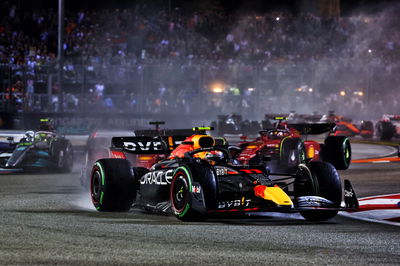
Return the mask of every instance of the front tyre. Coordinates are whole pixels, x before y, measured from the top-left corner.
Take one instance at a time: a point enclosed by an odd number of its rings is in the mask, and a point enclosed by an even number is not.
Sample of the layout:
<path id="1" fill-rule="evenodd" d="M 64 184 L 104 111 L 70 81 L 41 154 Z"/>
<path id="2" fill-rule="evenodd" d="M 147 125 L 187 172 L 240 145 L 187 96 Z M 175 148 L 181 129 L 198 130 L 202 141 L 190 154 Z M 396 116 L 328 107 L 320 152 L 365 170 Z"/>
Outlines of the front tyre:
<path id="1" fill-rule="evenodd" d="M 341 170 L 345 170 L 349 168 L 351 161 L 351 146 L 349 138 L 342 136 L 328 136 L 325 141 L 322 153 L 322 157 L 324 161 L 331 163 L 336 169 Z"/>
<path id="2" fill-rule="evenodd" d="M 115 212 L 119 211 L 124 212 L 129 211 L 136 196 L 136 190 L 135 181 L 132 175 L 131 167 L 129 161 L 122 159 L 100 159 L 94 164 L 90 178 L 90 192 L 92 201 L 94 206 L 98 211 Z"/>
<path id="3" fill-rule="evenodd" d="M 311 161 L 308 166 L 311 174 L 310 180 L 304 188 L 309 188 L 300 192 L 302 195 L 319 196 L 329 200 L 333 202 L 336 207 L 339 209 L 342 197 L 342 192 L 341 181 L 338 173 L 334 167 L 329 163 L 324 162 L 320 161 Z M 303 211 L 299 213 L 306 219 L 310 221 L 322 221 L 330 219 L 337 215 L 338 210 L 312 210 L 308 211 Z"/>
<path id="4" fill-rule="evenodd" d="M 192 207 L 192 198 L 191 194 L 192 192 L 192 179 L 190 170 L 186 167 L 179 167 L 174 172 L 171 184 L 170 191 L 170 198 L 172 210 L 175 216 L 179 219 L 183 221 L 195 221 L 202 220 L 201 215 L 195 211 Z"/>

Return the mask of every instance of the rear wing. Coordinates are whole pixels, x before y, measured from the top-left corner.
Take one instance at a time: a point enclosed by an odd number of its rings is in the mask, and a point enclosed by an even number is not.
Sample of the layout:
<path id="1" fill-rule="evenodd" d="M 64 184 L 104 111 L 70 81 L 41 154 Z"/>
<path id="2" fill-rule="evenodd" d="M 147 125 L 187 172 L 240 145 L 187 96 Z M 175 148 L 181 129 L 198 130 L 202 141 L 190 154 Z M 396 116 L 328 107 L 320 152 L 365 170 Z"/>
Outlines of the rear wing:
<path id="1" fill-rule="evenodd" d="M 334 123 L 292 123 L 294 124 L 289 123 L 288 126 L 289 128 L 293 128 L 297 130 L 302 135 L 317 135 L 329 132 L 333 132 L 335 130 L 336 124 Z"/>
<path id="2" fill-rule="evenodd" d="M 112 148 L 117 148 L 122 149 L 127 152 L 135 154 L 168 154 L 180 144 L 188 137 L 186 136 L 160 136 L 156 137 L 148 136 L 137 136 L 133 137 L 112 137 Z M 193 134 L 193 131 L 190 132 Z"/>
<path id="3" fill-rule="evenodd" d="M 400 115 L 386 114 L 382 116 L 384 117 L 382 118 L 386 118 L 390 120 L 391 121 L 400 121 Z"/>
<path id="4" fill-rule="evenodd" d="M 286 120 L 289 115 L 291 114 L 287 113 L 268 113 L 270 114 L 265 114 L 264 118 L 266 119 L 273 120 Z M 281 119 L 276 119 L 278 118 L 283 118 Z"/>
<path id="5" fill-rule="evenodd" d="M 207 130 L 203 130 L 200 128 L 199 130 L 187 129 L 161 129 L 159 130 L 151 129 L 135 130 L 134 132 L 136 136 L 148 136 L 152 137 L 161 136 L 174 136 L 178 137 L 179 136 L 183 136 L 188 137 L 194 134 L 205 134 Z"/>

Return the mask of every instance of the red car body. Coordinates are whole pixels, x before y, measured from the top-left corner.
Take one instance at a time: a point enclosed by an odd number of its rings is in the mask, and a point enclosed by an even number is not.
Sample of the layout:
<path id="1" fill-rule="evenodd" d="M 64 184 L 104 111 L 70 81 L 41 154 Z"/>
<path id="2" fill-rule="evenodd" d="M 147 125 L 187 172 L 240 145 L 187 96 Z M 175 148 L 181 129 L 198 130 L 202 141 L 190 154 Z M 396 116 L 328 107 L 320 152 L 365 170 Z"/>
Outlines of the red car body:
<path id="1" fill-rule="evenodd" d="M 350 163 L 351 153 L 351 148 L 348 138 L 341 136 L 328 136 L 323 143 L 321 143 L 315 140 L 310 140 L 305 137 L 309 135 L 328 133 L 333 134 L 335 124 L 327 123 L 301 124 L 297 124 L 279 123 L 277 129 L 267 130 L 260 131 L 260 136 L 252 141 L 242 141 L 239 145 L 243 149 L 236 157 L 238 161 L 244 164 L 251 164 L 251 161 L 259 155 L 267 156 L 271 158 L 271 160 L 282 160 L 284 151 L 284 144 L 286 140 L 293 139 L 302 140 L 300 145 L 304 145 L 304 156 L 299 160 L 322 160 L 330 162 L 338 169 L 347 169 Z M 325 149 L 325 156 L 321 155 Z"/>

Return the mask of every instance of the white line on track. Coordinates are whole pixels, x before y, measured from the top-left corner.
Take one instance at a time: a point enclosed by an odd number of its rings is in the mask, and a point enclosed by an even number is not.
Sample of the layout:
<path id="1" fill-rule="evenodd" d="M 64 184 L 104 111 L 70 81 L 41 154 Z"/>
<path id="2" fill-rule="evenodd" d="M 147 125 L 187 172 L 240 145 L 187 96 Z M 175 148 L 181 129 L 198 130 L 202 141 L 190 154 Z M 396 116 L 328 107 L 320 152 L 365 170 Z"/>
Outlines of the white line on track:
<path id="1" fill-rule="evenodd" d="M 338 213 L 340 215 L 354 219 L 360 220 L 377 223 L 387 224 L 391 225 L 400 226 L 400 222 L 395 222 L 387 221 L 387 219 L 396 219 L 400 217 L 400 208 L 396 209 L 390 209 L 378 208 L 374 210 L 369 209 L 363 210 L 362 206 L 371 205 L 371 204 L 375 205 L 381 205 L 382 208 L 385 205 L 391 205 L 398 206 L 400 199 L 400 194 L 396 193 L 395 194 L 391 194 L 372 196 L 361 198 L 359 199 L 360 207 L 361 207 L 359 211 L 351 212 L 342 211 Z"/>

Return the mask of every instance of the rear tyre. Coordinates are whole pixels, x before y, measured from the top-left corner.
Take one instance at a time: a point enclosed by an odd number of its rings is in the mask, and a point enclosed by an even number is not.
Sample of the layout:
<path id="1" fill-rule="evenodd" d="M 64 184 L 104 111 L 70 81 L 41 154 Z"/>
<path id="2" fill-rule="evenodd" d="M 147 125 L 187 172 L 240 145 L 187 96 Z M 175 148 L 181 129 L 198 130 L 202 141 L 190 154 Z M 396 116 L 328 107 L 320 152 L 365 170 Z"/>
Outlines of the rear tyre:
<path id="1" fill-rule="evenodd" d="M 61 166 L 60 167 L 60 171 L 64 173 L 69 173 L 72 171 L 73 167 L 74 158 L 73 154 L 73 150 L 72 146 L 70 142 L 69 141 L 66 147 L 65 146 L 64 155 L 64 161 L 63 161 Z"/>
<path id="2" fill-rule="evenodd" d="M 262 130 L 268 130 L 273 129 L 275 128 L 273 124 L 271 123 L 269 119 L 264 119 L 266 120 L 262 120 Z"/>
<path id="3" fill-rule="evenodd" d="M 383 140 L 388 141 L 392 139 L 395 133 L 395 129 L 392 123 L 391 122 L 379 121 L 376 125 L 376 131 L 377 137 L 381 140 Z"/>
<path id="4" fill-rule="evenodd" d="M 342 136 L 328 136 L 325 140 L 325 144 L 322 150 L 322 156 L 323 160 L 332 164 L 336 169 L 341 170 L 345 170 L 349 168 L 351 160 L 351 146 L 349 138 Z"/>
<path id="5" fill-rule="evenodd" d="M 57 170 L 62 173 L 68 173 L 72 171 L 74 158 L 73 155 L 73 150 L 72 145 L 69 141 L 65 140 L 59 140 L 52 144 L 50 148 L 52 154 L 55 154 L 55 158 Z"/>
<path id="6" fill-rule="evenodd" d="M 174 172 L 171 184 L 170 191 L 170 198 L 172 210 L 175 216 L 179 219 L 183 221 L 200 221 L 205 219 L 192 208 L 192 179 L 190 170 L 186 167 L 179 167 Z"/>
<path id="7" fill-rule="evenodd" d="M 132 175 L 131 167 L 129 161 L 122 159 L 99 159 L 94 165 L 91 173 L 90 184 L 90 188 L 91 198 L 94 206 L 98 211 L 113 212 L 124 212 L 129 211 L 136 196 L 136 190 L 135 181 Z"/>
<path id="8" fill-rule="evenodd" d="M 361 134 L 362 138 L 367 139 L 369 139 L 373 137 L 374 131 L 374 127 L 372 122 L 370 121 L 362 121 L 361 124 Z"/>
<path id="9" fill-rule="evenodd" d="M 311 161 L 308 166 L 311 174 L 308 178 L 304 174 L 303 179 L 304 185 L 297 181 L 297 187 L 295 182 L 295 190 L 298 189 L 295 192 L 296 197 L 304 195 L 319 196 L 329 200 L 333 202 L 336 207 L 339 209 L 342 197 L 342 192 L 341 181 L 339 175 L 334 167 L 329 163 L 324 162 L 320 161 Z M 303 211 L 299 213 L 306 219 L 310 221 L 322 221 L 330 219 L 337 215 L 338 210 L 312 210 L 308 211 Z"/>
<path id="10" fill-rule="evenodd" d="M 304 145 L 303 141 L 299 138 L 285 138 L 281 140 L 280 161 L 280 170 L 284 172 L 292 173 L 297 171 L 299 164 L 304 163 L 306 158 L 306 154 Z"/>

